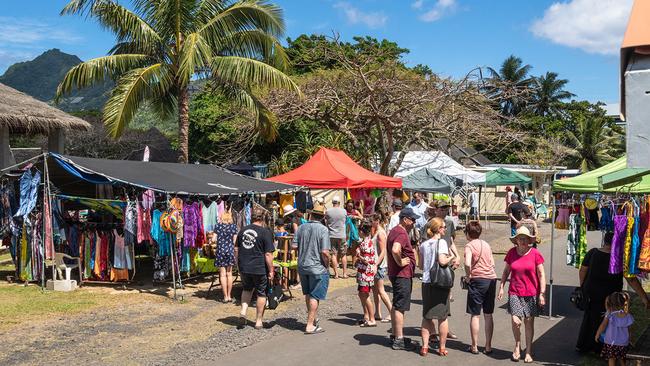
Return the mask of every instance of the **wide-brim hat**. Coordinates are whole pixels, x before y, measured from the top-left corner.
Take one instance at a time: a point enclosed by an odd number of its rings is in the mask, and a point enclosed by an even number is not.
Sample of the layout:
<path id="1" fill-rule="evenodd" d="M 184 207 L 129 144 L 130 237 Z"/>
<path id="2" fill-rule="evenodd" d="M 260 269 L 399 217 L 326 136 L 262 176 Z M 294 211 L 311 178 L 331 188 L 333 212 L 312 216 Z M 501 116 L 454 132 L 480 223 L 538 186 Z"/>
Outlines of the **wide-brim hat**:
<path id="1" fill-rule="evenodd" d="M 515 235 L 510 238 L 511 242 L 515 244 L 517 244 L 517 238 L 521 236 L 524 236 L 534 240 L 537 238 L 531 234 L 529 230 L 526 226 L 521 226 L 516 230 Z"/>
<path id="2" fill-rule="evenodd" d="M 285 205 L 283 208 L 283 217 L 285 217 L 297 211 L 297 209 L 290 205 Z"/>
<path id="3" fill-rule="evenodd" d="M 314 207 L 313 209 L 306 211 L 310 214 L 314 214 L 322 216 L 325 216 L 325 208 L 322 206 L 317 206 L 319 207 Z"/>

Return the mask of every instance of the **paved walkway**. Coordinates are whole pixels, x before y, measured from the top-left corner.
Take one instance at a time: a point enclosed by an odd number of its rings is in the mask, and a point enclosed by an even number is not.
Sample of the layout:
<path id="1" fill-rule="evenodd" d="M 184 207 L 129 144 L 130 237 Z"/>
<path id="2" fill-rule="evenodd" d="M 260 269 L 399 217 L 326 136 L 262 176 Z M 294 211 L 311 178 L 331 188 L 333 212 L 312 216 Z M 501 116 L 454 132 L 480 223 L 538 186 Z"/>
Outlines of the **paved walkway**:
<path id="1" fill-rule="evenodd" d="M 460 339 L 448 341 L 449 356 L 444 359 L 434 354 L 422 359 L 416 352 L 392 351 L 388 337 L 389 324 L 381 324 L 376 328 L 361 328 L 354 325 L 359 317 L 360 305 L 350 309 L 341 309 L 337 316 L 329 319 L 323 319 L 321 323 L 326 332 L 318 335 L 306 336 L 295 330 L 285 332 L 273 338 L 224 356 L 219 360 L 224 364 L 235 366 L 252 364 L 261 361 L 267 366 L 277 365 L 281 366 L 303 364 L 314 366 L 319 365 L 342 365 L 363 362 L 367 364 L 393 364 L 442 362 L 448 364 L 481 365 L 501 364 L 508 361 L 514 344 L 509 317 L 505 310 L 505 299 L 497 303 L 498 308 L 495 312 L 495 334 L 493 342 L 494 353 L 490 356 L 469 354 L 465 350 L 470 342 L 469 331 L 469 317 L 465 312 L 465 292 L 457 286 L 453 290 L 452 315 L 449 324 Z M 577 269 L 565 265 L 566 231 L 556 232 L 556 243 L 554 253 L 554 318 L 540 317 L 535 321 L 534 357 L 538 364 L 557 365 L 576 365 L 580 357 L 573 351 L 579 327 L 581 314 L 568 301 L 569 294 L 577 284 Z M 410 312 L 406 314 L 405 334 L 419 342 L 419 327 L 421 319 L 421 303 L 420 288 L 418 284 L 414 289 L 414 303 Z M 546 224 L 541 228 L 548 240 L 539 248 L 546 259 L 546 274 L 550 281 L 550 225 Z M 600 245 L 600 232 L 589 232 L 588 237 L 591 246 Z M 503 232 L 505 236 L 508 231 L 504 224 L 492 223 L 490 233 Z M 503 267 L 502 255 L 496 259 L 499 277 Z M 355 296 L 353 289 L 338 296 Z M 483 342 L 482 334 L 479 342 Z M 304 322 L 304 318 L 297 321 Z"/>

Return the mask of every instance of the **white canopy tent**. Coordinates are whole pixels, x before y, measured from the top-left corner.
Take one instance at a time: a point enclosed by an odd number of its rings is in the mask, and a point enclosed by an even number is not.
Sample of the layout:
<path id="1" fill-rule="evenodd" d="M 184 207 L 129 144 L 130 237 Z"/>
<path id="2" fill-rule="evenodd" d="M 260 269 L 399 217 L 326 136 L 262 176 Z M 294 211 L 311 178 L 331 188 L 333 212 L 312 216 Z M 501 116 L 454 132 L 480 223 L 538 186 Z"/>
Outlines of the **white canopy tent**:
<path id="1" fill-rule="evenodd" d="M 395 175 L 396 177 L 405 177 L 423 168 L 433 169 L 445 174 L 462 180 L 466 183 L 474 184 L 475 183 L 484 182 L 486 178 L 484 173 L 480 173 L 467 168 L 462 165 L 441 151 L 408 151 Z M 399 152 L 395 152 L 391 161 L 391 165 L 395 164 L 399 156 Z"/>

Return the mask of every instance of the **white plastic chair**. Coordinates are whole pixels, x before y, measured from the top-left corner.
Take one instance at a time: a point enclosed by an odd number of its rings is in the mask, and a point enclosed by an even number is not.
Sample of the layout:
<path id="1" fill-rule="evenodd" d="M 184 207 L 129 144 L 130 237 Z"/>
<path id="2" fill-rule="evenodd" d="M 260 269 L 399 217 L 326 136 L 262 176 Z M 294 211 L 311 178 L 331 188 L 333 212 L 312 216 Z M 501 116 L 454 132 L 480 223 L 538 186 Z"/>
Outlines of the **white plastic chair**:
<path id="1" fill-rule="evenodd" d="M 65 280 L 70 281 L 71 279 L 71 270 L 77 268 L 79 272 L 79 286 L 82 282 L 81 265 L 81 261 L 79 257 L 73 257 L 68 255 L 64 253 L 60 253 L 56 252 L 55 255 L 55 264 L 59 279 L 63 279 L 62 270 L 65 270 L 66 275 L 65 276 Z M 67 264 L 63 259 L 69 259 L 77 262 L 75 264 Z"/>

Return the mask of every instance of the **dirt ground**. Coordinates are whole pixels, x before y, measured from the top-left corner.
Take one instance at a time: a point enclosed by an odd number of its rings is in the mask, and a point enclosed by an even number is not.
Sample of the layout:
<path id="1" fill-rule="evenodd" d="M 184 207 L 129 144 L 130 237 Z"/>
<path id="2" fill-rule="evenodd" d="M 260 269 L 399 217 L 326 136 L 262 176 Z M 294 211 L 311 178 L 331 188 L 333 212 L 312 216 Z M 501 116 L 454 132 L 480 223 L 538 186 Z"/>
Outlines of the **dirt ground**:
<path id="1" fill-rule="evenodd" d="M 63 307 L 35 313 L 30 312 L 32 302 L 25 303 L 20 285 L 0 283 L 0 288 L 12 287 L 9 295 L 0 301 L 0 308 L 11 309 L 11 318 L 0 316 L 0 332 L 3 336 L 0 351 L 0 365 L 73 364 L 93 365 L 168 364 L 185 361 L 193 354 L 204 359 L 217 359 L 218 355 L 231 352 L 260 340 L 260 333 L 233 331 L 239 308 L 232 304 L 222 304 L 220 291 L 217 287 L 208 294 L 209 279 L 186 283 L 186 287 L 178 292 L 178 300 L 173 300 L 171 288 L 134 285 L 127 287 L 85 286 L 69 296 L 84 296 L 80 306 L 67 308 Z M 262 333 L 266 338 L 281 330 L 301 327 L 295 319 L 303 316 L 303 303 L 299 289 L 293 291 L 295 298 L 282 304 L 278 309 L 268 312 L 266 318 L 275 320 L 282 326 L 272 332 Z M 355 283 L 354 279 L 330 281 L 330 293 L 342 300 L 327 302 L 327 308 L 356 307 L 356 297 L 352 295 Z M 483 238 L 492 244 L 495 253 L 505 253 L 511 246 L 505 226 L 501 224 L 485 228 Z M 456 236 L 460 251 L 465 241 L 463 234 L 459 231 Z M 35 301 L 52 294 L 39 294 L 40 296 L 31 295 Z M 235 298 L 239 297 L 240 287 L 235 285 Z M 66 302 L 65 294 L 57 294 L 61 301 Z M 541 230 L 550 230 L 549 224 Z M 253 316 L 250 310 L 249 319 Z"/>

